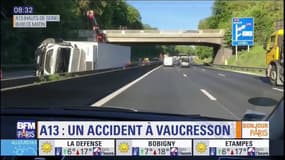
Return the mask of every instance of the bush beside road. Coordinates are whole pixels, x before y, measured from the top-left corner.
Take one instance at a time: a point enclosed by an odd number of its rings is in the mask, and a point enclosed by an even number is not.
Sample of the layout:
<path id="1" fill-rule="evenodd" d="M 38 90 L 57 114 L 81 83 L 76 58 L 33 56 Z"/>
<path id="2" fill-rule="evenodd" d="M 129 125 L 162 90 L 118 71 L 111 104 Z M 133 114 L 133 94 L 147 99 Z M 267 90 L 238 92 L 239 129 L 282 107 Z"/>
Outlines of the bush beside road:
<path id="1" fill-rule="evenodd" d="M 228 67 L 226 66 L 210 66 L 213 68 L 225 70 L 230 71 L 236 71 L 246 73 L 251 73 L 259 75 L 265 75 L 265 71 L 263 70 L 240 68 L 238 67 L 255 67 L 266 68 L 265 58 L 266 54 L 266 52 L 263 48 L 262 46 L 258 44 L 251 48 L 250 48 L 249 52 L 246 50 L 245 50 L 238 52 L 238 61 L 235 60 L 235 55 L 232 55 L 228 61 L 227 63 Z M 203 59 L 195 58 L 197 59 L 193 59 L 194 63 L 197 64 L 210 64 L 211 60 L 212 59 Z"/>
<path id="2" fill-rule="evenodd" d="M 235 60 L 235 55 L 231 56 L 229 60 L 228 58 L 228 65 L 238 66 L 249 67 L 266 67 L 266 62 L 265 64 L 266 56 L 266 52 L 261 45 L 256 44 L 256 45 L 251 48 L 250 47 L 249 53 L 247 50 L 239 51 L 238 54 L 238 61 Z"/>
<path id="3" fill-rule="evenodd" d="M 212 58 L 209 58 L 201 59 L 198 57 L 197 57 L 193 59 L 193 62 L 196 64 L 201 64 L 210 63 L 212 60 Z"/>

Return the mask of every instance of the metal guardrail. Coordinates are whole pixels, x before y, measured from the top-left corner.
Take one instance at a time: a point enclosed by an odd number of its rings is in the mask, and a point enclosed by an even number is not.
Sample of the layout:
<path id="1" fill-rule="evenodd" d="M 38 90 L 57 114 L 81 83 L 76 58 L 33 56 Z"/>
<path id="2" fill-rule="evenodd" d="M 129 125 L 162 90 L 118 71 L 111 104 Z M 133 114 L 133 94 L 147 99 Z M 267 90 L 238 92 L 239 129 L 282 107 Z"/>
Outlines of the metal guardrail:
<path id="1" fill-rule="evenodd" d="M 141 67 L 142 66 L 147 66 L 158 65 L 162 63 L 160 62 L 152 62 L 148 65 L 142 65 L 138 63 L 133 63 L 129 65 L 127 65 L 123 67 L 111 68 L 107 69 L 93 70 L 80 72 L 66 73 L 62 73 L 56 75 L 63 77 L 64 78 L 70 78 L 79 76 L 83 76 L 93 74 L 101 74 L 103 73 L 117 71 L 124 70 Z M 1 89 L 23 85 L 32 84 L 36 82 L 45 81 L 51 81 L 53 80 L 49 80 L 50 76 L 44 76 L 40 77 L 31 77 L 11 79 L 5 79 L 1 80 Z"/>
<path id="2" fill-rule="evenodd" d="M 20 69 L 33 68 L 37 65 L 33 64 L 8 64 L 10 65 L 5 64 L 1 64 L 1 70 L 7 70 Z"/>
<path id="3" fill-rule="evenodd" d="M 33 76 L 35 77 L 16 78 L 10 79 L 2 79 L 1 82 L 1 89 L 10 87 L 14 87 L 17 86 L 30 84 L 41 81 L 46 80 L 48 81 L 50 77 L 50 76 L 45 76 L 39 77 Z M 60 73 L 56 75 L 60 76 L 65 77 L 65 78 L 70 77 L 86 75 L 91 74 L 98 73 L 102 73 L 108 71 L 114 71 L 122 69 L 125 69 L 122 67 L 116 67 L 118 68 L 103 69 L 97 70 L 93 70 L 80 72 L 64 73 Z M 128 68 L 128 66 L 124 67 L 127 68 Z M 132 65 L 131 67 L 133 67 Z M 52 76 L 54 75 L 50 75 Z"/>
<path id="4" fill-rule="evenodd" d="M 228 69 L 236 70 L 247 71 L 252 71 L 265 72 L 266 70 L 266 68 L 260 67 L 250 67 L 240 66 L 224 65 L 213 64 L 209 64 L 210 66 L 223 68 Z"/>
<path id="5" fill-rule="evenodd" d="M 1 80 L 1 89 L 6 88 L 18 86 L 23 85 L 31 84 L 37 81 L 38 79 L 38 77 L 28 77 L 24 78 L 10 79 L 7 79 Z"/>
<path id="6" fill-rule="evenodd" d="M 75 106 L 89 106 L 95 102 L 110 94 L 136 79 L 159 65 L 160 64 L 155 65 L 141 66 L 136 67 L 132 67 L 128 69 L 123 69 L 118 71 L 112 72 L 107 72 L 100 74 L 93 74 L 86 76 L 81 76 L 76 78 L 72 78 L 58 81 L 54 81 L 49 83 L 42 83 L 34 85 L 30 85 L 29 87 L 13 88 L 1 89 L 1 98 L 5 100 L 1 102 L 1 106 L 9 107 L 16 106 L 25 106 L 34 107 L 38 106 L 45 107 L 50 107 L 51 105 L 55 107 L 66 106 L 74 107 Z M 67 93 L 65 94 L 58 94 L 58 90 L 61 93 Z"/>
<path id="7" fill-rule="evenodd" d="M 37 82 L 45 80 L 49 81 L 50 76 L 45 76 L 39 77 L 34 76 L 30 77 L 20 78 L 6 79 L 2 79 L 1 82 L 1 89 L 5 88 L 18 86 L 23 85 L 31 84 Z M 119 67 L 115 68 L 106 69 L 94 70 L 80 72 L 66 73 L 60 73 L 56 75 L 60 76 L 65 77 L 65 78 L 79 76 L 91 74 L 98 73 L 102 73 L 108 71 L 114 71 L 122 69 L 125 69 L 122 67 Z M 128 66 L 124 67 L 126 68 L 130 67 Z M 52 74 L 51 76 L 53 76 Z"/>
<path id="8" fill-rule="evenodd" d="M 206 29 L 202 30 L 198 30 L 200 34 L 201 33 L 217 33 L 224 34 L 224 30 L 222 29 Z"/>

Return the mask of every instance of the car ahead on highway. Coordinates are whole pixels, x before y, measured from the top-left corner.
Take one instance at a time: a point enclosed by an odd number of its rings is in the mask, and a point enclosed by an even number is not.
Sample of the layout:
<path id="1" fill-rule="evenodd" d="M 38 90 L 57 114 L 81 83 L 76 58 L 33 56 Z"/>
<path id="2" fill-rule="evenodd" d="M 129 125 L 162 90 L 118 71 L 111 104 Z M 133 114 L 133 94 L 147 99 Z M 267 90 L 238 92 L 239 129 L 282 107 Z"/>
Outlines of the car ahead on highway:
<path id="1" fill-rule="evenodd" d="M 164 56 L 163 65 L 166 66 L 174 66 L 174 59 L 175 58 L 171 57 L 166 56 L 165 58 Z"/>
<path id="2" fill-rule="evenodd" d="M 160 62 L 161 61 L 160 58 L 156 57 L 155 57 L 150 60 L 153 62 Z"/>
<path id="3" fill-rule="evenodd" d="M 190 62 L 189 57 L 182 57 L 180 60 L 180 67 L 188 67 L 189 69 L 190 65 Z"/>

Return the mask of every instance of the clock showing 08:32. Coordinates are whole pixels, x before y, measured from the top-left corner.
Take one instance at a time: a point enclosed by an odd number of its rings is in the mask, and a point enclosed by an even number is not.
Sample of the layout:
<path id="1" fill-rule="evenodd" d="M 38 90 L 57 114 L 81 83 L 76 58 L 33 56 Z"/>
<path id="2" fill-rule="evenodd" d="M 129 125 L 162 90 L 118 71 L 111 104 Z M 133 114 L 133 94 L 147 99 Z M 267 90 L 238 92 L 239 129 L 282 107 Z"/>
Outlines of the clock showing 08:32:
<path id="1" fill-rule="evenodd" d="M 13 13 L 14 15 L 19 14 L 33 14 L 34 9 L 33 6 L 14 6 L 13 9 Z"/>

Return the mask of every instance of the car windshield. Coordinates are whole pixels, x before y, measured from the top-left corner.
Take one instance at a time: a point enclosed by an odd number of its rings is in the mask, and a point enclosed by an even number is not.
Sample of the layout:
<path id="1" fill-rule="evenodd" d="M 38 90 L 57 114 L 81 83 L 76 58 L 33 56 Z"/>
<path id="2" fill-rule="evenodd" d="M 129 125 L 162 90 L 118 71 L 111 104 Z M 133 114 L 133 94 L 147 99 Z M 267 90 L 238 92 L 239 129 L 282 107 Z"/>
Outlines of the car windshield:
<path id="1" fill-rule="evenodd" d="M 193 1 L 127 0 L 110 1 L 106 0 L 50 0 L 25 0 L 17 1 L 1 0 L 1 108 L 32 108 L 37 109 L 53 107 L 63 108 L 74 107 L 123 108 L 143 112 L 184 115 L 196 115 L 233 120 L 242 120 L 246 112 L 254 112 L 269 115 L 283 97 L 283 35 L 283 25 L 284 1 L 278 0 L 245 0 L 241 1 L 235 0 L 230 1 L 220 0 Z M 264 37 L 271 37 L 265 42 Z M 263 42 L 268 47 L 263 49 Z"/>
<path id="2" fill-rule="evenodd" d="M 189 58 L 182 58 L 181 61 L 184 62 L 189 62 Z"/>

